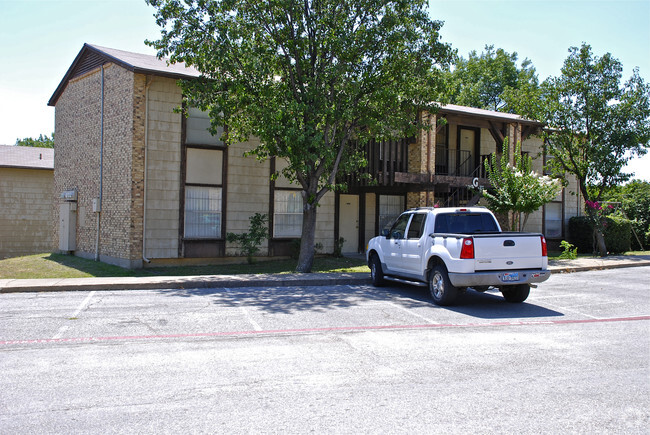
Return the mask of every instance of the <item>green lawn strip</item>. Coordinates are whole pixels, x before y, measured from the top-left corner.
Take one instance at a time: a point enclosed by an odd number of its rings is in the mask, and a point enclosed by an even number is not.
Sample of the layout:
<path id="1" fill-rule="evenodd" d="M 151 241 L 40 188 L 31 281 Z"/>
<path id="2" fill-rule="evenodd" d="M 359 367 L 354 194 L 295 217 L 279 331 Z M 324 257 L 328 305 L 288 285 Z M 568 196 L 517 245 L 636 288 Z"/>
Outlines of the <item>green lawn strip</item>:
<path id="1" fill-rule="evenodd" d="M 95 261 L 68 255 L 46 253 L 0 260 L 0 279 L 76 278 L 92 277 L 153 276 L 223 275 L 240 274 L 292 273 L 296 266 L 296 260 L 283 260 L 259 261 L 251 265 L 245 264 L 227 264 L 219 265 L 160 267 L 131 270 Z M 349 258 L 317 257 L 313 268 L 313 272 L 370 272 L 364 260 Z"/>

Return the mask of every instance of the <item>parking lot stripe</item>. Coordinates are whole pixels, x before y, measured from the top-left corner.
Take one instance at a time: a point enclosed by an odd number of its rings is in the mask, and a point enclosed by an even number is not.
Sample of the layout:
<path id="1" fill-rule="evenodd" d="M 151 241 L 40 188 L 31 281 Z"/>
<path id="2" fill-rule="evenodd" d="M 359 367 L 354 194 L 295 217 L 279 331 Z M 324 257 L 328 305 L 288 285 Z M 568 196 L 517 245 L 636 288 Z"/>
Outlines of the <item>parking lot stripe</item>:
<path id="1" fill-rule="evenodd" d="M 253 327 L 255 331 L 261 331 L 262 329 L 260 325 L 252 318 L 249 311 L 244 305 L 241 300 L 235 298 L 239 306 L 240 311 L 241 311 L 244 316 Z M 226 291 L 229 291 L 229 288 L 225 288 Z"/>
<path id="2" fill-rule="evenodd" d="M 414 312 L 413 311 L 412 309 L 408 309 L 392 302 L 385 302 L 395 308 L 405 312 L 412 316 L 419 318 L 425 321 L 430 324 L 435 324 L 438 323 L 426 317 Z"/>
<path id="3" fill-rule="evenodd" d="M 83 309 L 85 309 L 94 295 L 95 295 L 96 291 L 91 291 L 84 300 L 77 308 L 75 312 L 69 317 L 73 319 L 77 317 Z M 69 322 L 67 322 L 61 326 L 58 331 L 53 338 L 53 340 L 60 339 L 67 330 L 69 326 Z"/>

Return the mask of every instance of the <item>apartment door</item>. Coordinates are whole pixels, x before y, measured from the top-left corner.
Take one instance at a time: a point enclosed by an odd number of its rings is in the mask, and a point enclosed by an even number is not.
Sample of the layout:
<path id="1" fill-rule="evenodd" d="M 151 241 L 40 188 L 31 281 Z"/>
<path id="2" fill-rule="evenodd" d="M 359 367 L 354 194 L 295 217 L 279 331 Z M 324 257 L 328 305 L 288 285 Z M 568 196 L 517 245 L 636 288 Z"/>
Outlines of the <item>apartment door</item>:
<path id="1" fill-rule="evenodd" d="M 343 237 L 344 241 L 342 248 L 342 252 L 358 252 L 359 238 L 359 196 L 357 195 L 341 194 L 339 198 L 339 237 Z"/>
<path id="2" fill-rule="evenodd" d="M 457 174 L 460 176 L 470 176 L 475 168 L 476 152 L 476 138 L 477 133 L 474 129 L 462 128 L 459 131 L 458 165 L 459 165 Z"/>

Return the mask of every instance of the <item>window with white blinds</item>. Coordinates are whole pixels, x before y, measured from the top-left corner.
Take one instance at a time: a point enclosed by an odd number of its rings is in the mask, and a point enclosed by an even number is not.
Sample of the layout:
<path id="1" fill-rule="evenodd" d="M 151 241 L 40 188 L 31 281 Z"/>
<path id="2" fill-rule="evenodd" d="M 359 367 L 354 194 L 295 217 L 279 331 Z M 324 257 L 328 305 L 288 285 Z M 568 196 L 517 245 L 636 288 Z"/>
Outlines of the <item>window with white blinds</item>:
<path id="1" fill-rule="evenodd" d="M 302 196 L 299 191 L 292 191 L 276 190 L 274 193 L 274 210 L 273 237 L 278 238 L 301 237 L 302 231 L 303 205 Z"/>
<path id="2" fill-rule="evenodd" d="M 221 238 L 222 203 L 222 187 L 185 186 L 185 193 L 184 238 Z"/>

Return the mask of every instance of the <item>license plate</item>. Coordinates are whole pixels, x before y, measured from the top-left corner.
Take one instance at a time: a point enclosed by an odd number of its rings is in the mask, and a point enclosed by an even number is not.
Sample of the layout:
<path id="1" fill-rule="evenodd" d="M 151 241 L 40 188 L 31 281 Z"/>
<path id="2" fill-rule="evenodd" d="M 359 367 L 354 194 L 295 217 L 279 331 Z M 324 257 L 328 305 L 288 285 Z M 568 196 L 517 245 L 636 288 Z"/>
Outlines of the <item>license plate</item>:
<path id="1" fill-rule="evenodd" d="M 502 277 L 502 281 L 507 282 L 518 281 L 519 279 L 519 273 L 517 272 L 512 272 L 510 273 L 504 273 Z"/>

